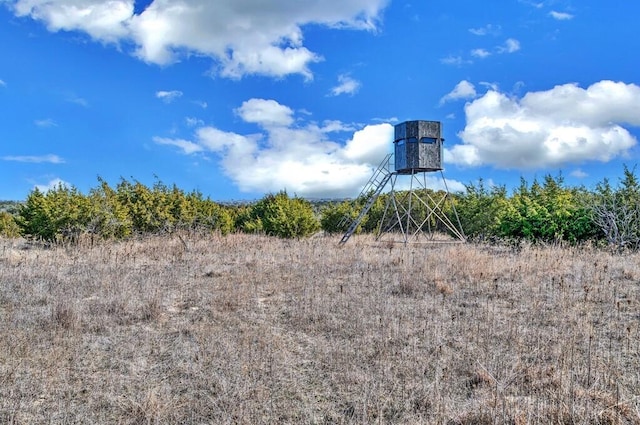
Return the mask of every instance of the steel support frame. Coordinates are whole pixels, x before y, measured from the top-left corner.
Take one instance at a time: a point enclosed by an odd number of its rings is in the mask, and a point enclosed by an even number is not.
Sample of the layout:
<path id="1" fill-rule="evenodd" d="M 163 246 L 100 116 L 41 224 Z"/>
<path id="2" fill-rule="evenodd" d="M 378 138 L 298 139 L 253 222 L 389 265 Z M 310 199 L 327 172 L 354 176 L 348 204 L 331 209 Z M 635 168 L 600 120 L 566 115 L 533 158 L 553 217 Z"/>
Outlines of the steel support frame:
<path id="1" fill-rule="evenodd" d="M 455 206 L 442 171 L 439 172 L 445 189 L 442 196 L 434 198 L 427 189 L 426 182 L 426 172 L 403 174 L 393 173 L 390 180 L 391 188 L 376 234 L 376 240 L 407 244 L 411 243 L 446 242 L 465 242 L 466 240 Z M 432 226 L 432 221 L 436 223 L 440 222 L 452 235 L 445 238 L 440 237 Z M 396 190 L 399 178 L 410 178 L 409 189 L 400 191 Z M 454 213 L 454 222 L 449 218 L 443 210 L 448 201 Z M 416 217 L 414 213 L 416 208 L 424 208 L 425 214 L 423 218 Z"/>

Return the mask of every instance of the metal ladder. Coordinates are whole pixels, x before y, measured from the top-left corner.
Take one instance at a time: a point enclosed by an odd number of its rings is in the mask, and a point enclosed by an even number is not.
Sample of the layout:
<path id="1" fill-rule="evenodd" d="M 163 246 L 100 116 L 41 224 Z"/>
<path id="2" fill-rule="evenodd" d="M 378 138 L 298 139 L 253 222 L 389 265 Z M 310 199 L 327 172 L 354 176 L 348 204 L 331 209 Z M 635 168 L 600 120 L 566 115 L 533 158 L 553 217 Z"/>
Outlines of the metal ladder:
<path id="1" fill-rule="evenodd" d="M 368 197 L 358 217 L 351 222 L 339 243 L 339 245 L 345 244 L 369 211 L 372 206 L 393 174 L 389 169 L 390 160 L 393 154 L 388 154 L 380 164 L 368 182 L 361 191 L 357 199 L 367 195 Z M 345 216 L 344 220 L 349 220 L 349 218 Z"/>

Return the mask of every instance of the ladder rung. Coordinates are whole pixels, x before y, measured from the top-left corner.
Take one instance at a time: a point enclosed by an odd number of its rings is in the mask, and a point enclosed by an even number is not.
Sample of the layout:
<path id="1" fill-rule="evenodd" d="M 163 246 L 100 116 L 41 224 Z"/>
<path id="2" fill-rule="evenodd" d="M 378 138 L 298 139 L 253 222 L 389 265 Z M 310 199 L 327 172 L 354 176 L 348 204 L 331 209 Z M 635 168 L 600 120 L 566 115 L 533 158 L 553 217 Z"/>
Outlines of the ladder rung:
<path id="1" fill-rule="evenodd" d="M 358 217 L 352 221 L 347 230 L 340 241 L 340 245 L 344 244 L 350 237 L 366 215 L 373 204 L 376 200 L 391 177 L 393 173 L 388 170 L 387 167 L 391 157 L 390 153 L 383 161 L 363 189 L 359 197 L 366 195 L 369 195 Z M 380 180 L 379 177 L 383 177 Z"/>

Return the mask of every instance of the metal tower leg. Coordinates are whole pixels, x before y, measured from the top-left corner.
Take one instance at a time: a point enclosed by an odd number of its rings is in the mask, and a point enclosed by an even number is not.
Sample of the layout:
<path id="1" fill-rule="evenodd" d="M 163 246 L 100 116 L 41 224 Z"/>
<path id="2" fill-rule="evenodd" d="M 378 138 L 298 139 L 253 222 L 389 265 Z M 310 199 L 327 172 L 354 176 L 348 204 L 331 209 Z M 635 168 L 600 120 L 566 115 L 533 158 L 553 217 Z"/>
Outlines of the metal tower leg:
<path id="1" fill-rule="evenodd" d="M 445 191 L 431 194 L 426 187 L 426 173 L 415 173 L 410 176 L 411 180 L 408 191 L 401 191 L 401 196 L 395 191 L 396 179 L 394 179 L 385 208 L 384 214 L 378 228 L 375 240 L 390 240 L 382 236 L 395 235 L 394 241 L 405 244 L 418 241 L 423 236 L 430 242 L 462 242 L 466 241 L 459 218 L 442 172 L 441 176 L 444 183 Z M 438 225 L 453 238 L 444 240 L 435 238 Z M 444 206 L 449 206 L 454 214 L 451 218 L 445 213 Z M 419 178 L 418 174 L 423 174 L 422 182 Z"/>

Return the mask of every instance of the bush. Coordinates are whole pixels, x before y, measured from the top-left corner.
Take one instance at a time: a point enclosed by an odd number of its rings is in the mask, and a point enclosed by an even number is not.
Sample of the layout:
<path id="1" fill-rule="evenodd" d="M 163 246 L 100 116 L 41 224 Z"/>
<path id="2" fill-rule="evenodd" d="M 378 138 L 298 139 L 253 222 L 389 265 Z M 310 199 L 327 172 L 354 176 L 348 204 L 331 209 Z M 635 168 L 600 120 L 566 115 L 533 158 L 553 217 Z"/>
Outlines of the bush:
<path id="1" fill-rule="evenodd" d="M 86 229 L 91 217 L 91 208 L 87 198 L 81 195 L 76 188 L 60 184 L 57 188 L 50 190 L 45 194 L 36 188 L 29 195 L 25 203 L 21 205 L 15 220 L 22 236 L 51 242 L 60 239 L 75 238 Z"/>
<path id="2" fill-rule="evenodd" d="M 596 191 L 589 203 L 592 222 L 609 245 L 619 250 L 629 249 L 636 250 L 640 248 L 640 183 L 637 178 L 634 171 L 624 166 L 624 177 L 621 181 L 621 185 L 617 188 L 612 188 L 608 180 L 605 180 L 597 186 Z"/>
<path id="3" fill-rule="evenodd" d="M 14 238 L 19 236 L 19 227 L 14 219 L 13 215 L 5 211 L 0 211 L 0 237 Z"/>
<path id="4" fill-rule="evenodd" d="M 187 194 L 175 186 L 170 188 L 158 181 L 151 189 L 139 182 L 131 183 L 123 178 L 114 190 L 106 182 L 99 178 L 99 187 L 92 189 L 86 197 L 73 188 L 62 185 L 45 193 L 37 189 L 32 190 L 24 204 L 19 206 L 17 215 L 13 218 L 2 215 L 0 225 L 0 235 L 6 227 L 26 237 L 52 242 L 59 240 L 75 240 L 81 233 L 88 233 L 104 239 L 121 239 L 136 233 L 147 233 L 170 232 L 180 229 L 202 229 L 219 231 L 224 234 L 234 231 L 234 223 L 229 209 L 203 197 L 198 191 Z"/>
<path id="5" fill-rule="evenodd" d="M 247 216 L 242 219 L 242 230 L 246 232 L 263 232 L 268 235 L 286 238 L 305 237 L 317 232 L 320 228 L 320 224 L 318 220 L 315 216 L 311 204 L 307 201 L 298 197 L 290 198 L 285 191 L 277 194 L 271 194 L 266 196 L 252 206 L 248 212 Z"/>
<path id="6" fill-rule="evenodd" d="M 462 228 L 468 237 L 481 240 L 488 239 L 498 236 L 500 224 L 500 215 L 504 210 L 507 205 L 507 199 L 506 188 L 503 186 L 495 186 L 490 189 L 485 186 L 483 180 L 480 180 L 478 184 L 470 184 L 466 186 L 466 192 L 456 197 L 456 207 Z"/>
<path id="7" fill-rule="evenodd" d="M 193 228 L 202 228 L 219 232 L 224 235 L 232 232 L 235 228 L 234 220 L 231 213 L 230 208 L 224 207 L 208 199 L 202 199 L 201 195 L 197 193 L 193 193 L 188 196 L 190 205 L 195 208 L 194 220 L 190 227 Z"/>
<path id="8" fill-rule="evenodd" d="M 92 234 L 97 235 L 104 239 L 120 239 L 131 235 L 133 229 L 133 225 L 126 207 L 119 202 L 116 191 L 109 186 L 106 182 L 99 178 L 100 187 L 91 190 L 89 196 L 91 207 L 92 216 L 87 228 L 87 231 Z"/>
<path id="9" fill-rule="evenodd" d="M 329 234 L 344 233 L 352 222 L 357 218 L 358 213 L 352 201 L 343 201 L 326 205 L 322 208 L 320 222 L 322 230 Z"/>
<path id="10" fill-rule="evenodd" d="M 555 178 L 547 174 L 542 185 L 535 180 L 530 188 L 523 179 L 520 187 L 508 201 L 506 206 L 498 214 L 500 235 L 507 238 L 526 239 L 534 241 L 553 242 L 564 241 L 572 243 L 582 242 L 596 237 L 596 229 L 591 220 L 589 210 L 583 205 L 586 194 L 583 190 L 564 188 L 562 176 Z"/>

